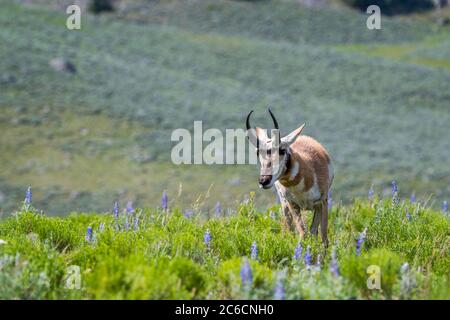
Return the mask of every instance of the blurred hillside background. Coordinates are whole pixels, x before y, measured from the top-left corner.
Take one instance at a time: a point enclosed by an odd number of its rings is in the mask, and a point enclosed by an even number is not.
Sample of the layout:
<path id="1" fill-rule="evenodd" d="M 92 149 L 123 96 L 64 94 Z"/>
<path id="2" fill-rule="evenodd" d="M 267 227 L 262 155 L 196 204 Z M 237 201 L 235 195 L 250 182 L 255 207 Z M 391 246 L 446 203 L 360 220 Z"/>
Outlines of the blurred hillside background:
<path id="1" fill-rule="evenodd" d="M 432 199 L 437 204 L 450 197 L 450 7 L 446 1 L 410 0 L 406 1 L 372 0 L 235 1 L 231 0 L 111 1 L 0 0 L 0 213 L 7 215 L 17 208 L 28 185 L 33 186 L 33 204 L 52 214 L 65 214 L 72 211 L 109 210 L 115 200 L 132 201 L 139 206 L 157 206 L 163 190 L 167 190 L 171 204 L 185 208 L 199 200 L 207 208 L 213 208 L 218 200 L 225 209 L 255 190 L 258 205 L 263 206 L 276 201 L 273 192 L 257 190 L 258 169 L 254 166 L 176 166 L 170 163 L 171 131 L 176 128 L 193 129 L 193 120 L 202 120 L 205 128 L 242 128 L 248 110 L 256 109 L 254 124 L 270 126 L 265 109 L 271 105 L 285 134 L 306 121 L 305 134 L 315 137 L 327 147 L 335 161 L 336 177 L 333 192 L 334 201 L 349 201 L 356 196 L 365 196 L 372 183 L 378 193 L 390 192 L 390 182 L 396 179 L 403 197 L 415 192 L 418 199 Z M 82 8 L 82 28 L 79 32 L 66 29 L 66 6 L 77 2 Z M 367 30 L 365 8 L 370 4 L 380 4 L 382 13 L 382 30 Z"/>

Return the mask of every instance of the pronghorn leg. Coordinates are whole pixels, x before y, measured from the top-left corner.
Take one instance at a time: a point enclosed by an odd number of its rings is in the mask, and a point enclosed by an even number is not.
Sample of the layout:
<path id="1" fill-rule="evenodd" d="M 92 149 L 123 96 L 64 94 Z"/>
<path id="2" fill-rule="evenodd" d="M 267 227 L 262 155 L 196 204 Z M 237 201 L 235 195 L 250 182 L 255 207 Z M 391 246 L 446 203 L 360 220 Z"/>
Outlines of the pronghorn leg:
<path id="1" fill-rule="evenodd" d="M 314 210 L 313 220 L 311 226 L 311 234 L 315 236 L 319 235 L 318 234 L 318 228 L 321 221 L 322 215 L 322 201 L 314 205 L 313 212 Z"/>
<path id="2" fill-rule="evenodd" d="M 307 228 L 302 216 L 302 212 L 300 207 L 297 204 L 293 203 L 291 204 L 292 210 L 292 215 L 295 227 L 302 238 L 303 238 L 307 231 Z"/>
<path id="3" fill-rule="evenodd" d="M 322 241 L 326 248 L 328 245 L 328 199 L 324 199 L 322 203 L 322 210 L 320 226 L 321 231 L 321 235 Z"/>
<path id="4" fill-rule="evenodd" d="M 282 200 L 281 203 L 282 209 L 284 216 L 284 224 L 286 228 L 290 231 L 295 231 L 293 221 L 291 212 L 289 206 L 288 202 L 286 200 Z"/>

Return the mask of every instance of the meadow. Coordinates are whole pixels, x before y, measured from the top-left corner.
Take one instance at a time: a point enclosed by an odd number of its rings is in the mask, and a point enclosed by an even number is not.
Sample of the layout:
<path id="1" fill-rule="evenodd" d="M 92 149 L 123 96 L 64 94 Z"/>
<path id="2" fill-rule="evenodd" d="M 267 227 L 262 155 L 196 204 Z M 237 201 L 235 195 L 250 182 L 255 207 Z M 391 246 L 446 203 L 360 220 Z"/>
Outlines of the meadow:
<path id="1" fill-rule="evenodd" d="M 233 207 L 244 199 L 244 195 L 257 188 L 257 168 L 253 166 L 176 166 L 169 162 L 171 130 L 178 128 L 192 129 L 194 120 L 202 120 L 205 128 L 242 128 L 247 111 L 255 108 L 255 122 L 262 126 L 269 125 L 265 107 L 271 105 L 285 134 L 306 121 L 305 134 L 312 135 L 324 144 L 332 155 L 337 172 L 334 188 L 335 199 L 348 203 L 365 194 L 373 183 L 384 195 L 389 194 L 390 180 L 399 180 L 401 196 L 414 194 L 423 201 L 431 197 L 435 209 L 450 198 L 450 170 L 446 160 L 449 154 L 448 124 L 450 120 L 448 109 L 450 72 L 448 27 L 439 27 L 426 19 L 401 17 L 383 18 L 383 29 L 375 33 L 365 28 L 365 15 L 348 9 L 303 7 L 292 1 L 245 2 L 224 0 L 214 1 L 137 1 L 109 14 L 95 15 L 84 13 L 80 32 L 65 29 L 66 13 L 47 0 L 25 5 L 22 1 L 2 0 L 0 4 L 0 146 L 0 212 L 7 217 L 15 208 L 28 184 L 33 186 L 36 204 L 50 215 L 61 215 L 76 211 L 105 211 L 118 198 L 122 203 L 131 200 L 143 207 L 157 203 L 163 189 L 172 194 L 183 188 L 183 205 L 190 205 L 212 185 L 205 208 L 211 211 L 218 200 Z M 77 68 L 75 73 L 56 71 L 50 65 L 51 60 L 60 56 L 68 60 Z M 255 200 L 261 210 L 274 203 L 273 193 L 256 191 Z"/>
<path id="2" fill-rule="evenodd" d="M 212 0 L 133 1 L 118 0 L 117 11 L 96 15 L 83 11 L 81 31 L 66 30 L 65 0 L 0 0 L 0 299 L 450 299 L 450 224 L 447 204 L 450 199 L 449 134 L 450 28 L 433 23 L 431 12 L 409 16 L 383 17 L 382 30 L 372 32 L 366 28 L 366 14 L 341 6 L 309 8 L 290 0 L 250 1 Z M 193 129 L 193 121 L 202 120 L 204 128 L 243 128 L 246 114 L 254 108 L 254 122 L 262 126 L 271 126 L 265 110 L 270 104 L 285 134 L 306 121 L 305 133 L 316 138 L 331 152 L 337 174 L 333 185 L 329 229 L 330 247 L 326 250 L 318 239 L 308 235 L 303 239 L 283 229 L 283 218 L 273 192 L 257 190 L 258 167 L 250 165 L 175 165 L 170 162 L 171 132 L 178 128 Z M 54 69 L 54 58 L 66 59 L 73 67 L 72 71 Z M 369 288 L 367 279 L 380 279 L 380 289 Z M 379 277 L 370 278 L 369 270 L 380 270 Z M 392 180 L 398 181 L 398 188 L 391 189 Z"/>
<path id="3" fill-rule="evenodd" d="M 446 212 L 434 210 L 422 203 L 401 199 L 395 191 L 392 198 L 381 199 L 371 190 L 368 200 L 359 200 L 349 206 L 333 205 L 330 215 L 330 246 L 326 251 L 319 239 L 308 235 L 303 239 L 283 229 L 279 206 L 274 206 L 260 212 L 255 206 L 254 193 L 232 210 L 225 210 L 218 204 L 213 215 L 206 217 L 196 207 L 183 210 L 175 206 L 169 195 L 164 195 L 159 208 L 138 209 L 129 203 L 123 206 L 117 204 L 109 212 L 72 214 L 66 217 L 50 217 L 33 207 L 30 192 L 22 206 L 14 215 L 0 222 L 0 299 L 450 299 L 450 243 L 448 207 Z M 368 281 L 374 269 L 380 271 L 378 280 Z"/>

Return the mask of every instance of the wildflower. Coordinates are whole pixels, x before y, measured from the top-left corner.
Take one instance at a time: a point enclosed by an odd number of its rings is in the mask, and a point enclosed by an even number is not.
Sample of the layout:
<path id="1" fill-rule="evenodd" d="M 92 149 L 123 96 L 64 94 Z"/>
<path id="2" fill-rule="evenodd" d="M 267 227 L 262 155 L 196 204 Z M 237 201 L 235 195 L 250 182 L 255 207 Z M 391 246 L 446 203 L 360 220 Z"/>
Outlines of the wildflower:
<path id="1" fill-rule="evenodd" d="M 374 185 L 372 184 L 369 190 L 368 195 L 368 200 L 371 201 L 374 199 L 375 193 L 374 189 Z"/>
<path id="2" fill-rule="evenodd" d="M 134 209 L 131 201 L 128 201 L 126 207 L 126 212 L 127 214 L 131 214 L 134 213 L 135 210 Z"/>
<path id="3" fill-rule="evenodd" d="M 162 195 L 161 202 L 162 209 L 165 211 L 167 211 L 168 207 L 168 197 L 166 191 L 164 191 Z"/>
<path id="4" fill-rule="evenodd" d="M 392 192 L 393 204 L 397 204 L 398 202 L 398 186 L 396 181 L 394 179 L 391 184 L 392 186 Z"/>
<path id="5" fill-rule="evenodd" d="M 220 216 L 221 212 L 222 212 L 222 208 L 220 202 L 217 202 L 215 208 L 215 212 L 217 216 Z"/>
<path id="6" fill-rule="evenodd" d="M 311 249 L 309 245 L 308 245 L 304 256 L 304 261 L 306 268 L 307 266 L 308 271 L 311 265 L 311 257 L 312 259 L 310 251 Z"/>
<path id="7" fill-rule="evenodd" d="M 316 269 L 319 270 L 321 269 L 321 257 L 319 253 L 317 256 L 316 267 Z"/>
<path id="8" fill-rule="evenodd" d="M 447 201 L 443 201 L 442 208 L 443 213 L 445 213 L 445 215 L 448 211 L 449 207 L 448 208 L 448 203 Z"/>
<path id="9" fill-rule="evenodd" d="M 360 232 L 360 234 L 357 241 L 356 246 L 356 252 L 358 256 L 361 254 L 361 249 L 366 237 L 367 228 L 365 228 L 361 234 Z"/>
<path id="10" fill-rule="evenodd" d="M 275 287 L 274 294 L 274 299 L 277 300 L 285 300 L 285 290 L 284 285 L 282 279 L 282 277 L 278 277 Z"/>
<path id="11" fill-rule="evenodd" d="M 408 221 L 411 221 L 412 219 L 411 215 L 408 208 L 406 208 L 406 217 Z"/>
<path id="12" fill-rule="evenodd" d="M 87 229 L 86 237 L 85 238 L 87 242 L 91 242 L 92 241 L 93 229 L 90 225 Z"/>
<path id="13" fill-rule="evenodd" d="M 298 243 L 295 249 L 294 254 L 294 258 L 295 260 L 299 260 L 300 259 L 302 255 L 302 251 L 303 249 L 301 243 L 302 242 L 298 242 Z"/>
<path id="14" fill-rule="evenodd" d="M 129 219 L 127 214 L 125 217 L 125 230 L 128 230 L 129 228 Z"/>
<path id="15" fill-rule="evenodd" d="M 185 210 L 183 214 L 185 218 L 189 218 L 193 215 L 193 211 L 191 210 Z"/>
<path id="16" fill-rule="evenodd" d="M 7 244 L 7 241 L 6 241 L 2 239 L 0 239 L 0 245 Z"/>
<path id="17" fill-rule="evenodd" d="M 105 225 L 103 222 L 99 225 L 98 232 L 103 232 L 104 230 Z"/>
<path id="18" fill-rule="evenodd" d="M 135 217 L 134 222 L 134 230 L 137 231 L 139 227 L 139 217 Z"/>
<path id="19" fill-rule="evenodd" d="M 394 179 L 391 183 L 392 187 L 392 194 L 394 198 L 397 195 L 398 191 L 398 186 L 396 181 Z"/>
<path id="20" fill-rule="evenodd" d="M 271 210 L 269 213 L 269 215 L 270 219 L 275 220 L 276 216 L 274 211 Z"/>
<path id="21" fill-rule="evenodd" d="M 253 242 L 252 246 L 251 247 L 251 259 L 256 260 L 258 259 L 258 250 L 256 242 Z"/>
<path id="22" fill-rule="evenodd" d="M 402 275 L 403 274 L 407 272 L 409 268 L 409 265 L 406 261 L 401 267 L 400 271 Z"/>
<path id="23" fill-rule="evenodd" d="M 330 189 L 328 192 L 328 210 L 331 210 L 333 205 L 332 192 Z"/>
<path id="24" fill-rule="evenodd" d="M 25 197 L 24 203 L 28 208 L 31 204 L 32 200 L 32 192 L 31 187 L 30 185 L 27 189 Z"/>
<path id="25" fill-rule="evenodd" d="M 406 261 L 401 267 L 400 269 L 401 279 L 400 288 L 401 296 L 404 298 L 408 297 L 411 293 L 411 291 L 414 285 L 414 279 L 410 276 L 409 269 L 409 265 Z"/>
<path id="26" fill-rule="evenodd" d="M 209 229 L 207 229 L 204 235 L 204 242 L 205 244 L 208 248 L 209 250 L 211 239 L 212 239 Z"/>
<path id="27" fill-rule="evenodd" d="M 411 205 L 413 203 L 415 203 L 416 199 L 415 193 L 413 192 L 410 197 L 410 201 Z"/>
<path id="28" fill-rule="evenodd" d="M 117 222 L 118 222 L 119 216 L 119 204 L 120 203 L 116 202 L 114 204 L 113 210 L 113 214 L 116 221 Z"/>
<path id="29" fill-rule="evenodd" d="M 330 272 L 336 277 L 340 276 L 339 275 L 339 269 L 335 248 L 332 253 L 331 260 L 330 268 Z"/>
<path id="30" fill-rule="evenodd" d="M 253 280 L 252 272 L 251 267 L 247 258 L 245 258 L 241 266 L 240 274 L 242 285 L 242 286 L 246 288 L 250 288 L 252 284 Z"/>

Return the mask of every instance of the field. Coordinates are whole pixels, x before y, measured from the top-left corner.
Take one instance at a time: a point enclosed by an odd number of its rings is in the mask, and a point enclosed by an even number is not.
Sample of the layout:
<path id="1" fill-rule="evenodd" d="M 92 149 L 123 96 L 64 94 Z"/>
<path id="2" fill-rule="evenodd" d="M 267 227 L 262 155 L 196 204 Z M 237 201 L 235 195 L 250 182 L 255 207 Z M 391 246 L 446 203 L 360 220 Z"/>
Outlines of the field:
<path id="1" fill-rule="evenodd" d="M 147 206 L 157 203 L 163 189 L 175 194 L 183 186 L 183 206 L 189 206 L 212 186 L 204 210 L 210 210 L 218 200 L 233 208 L 249 191 L 257 189 L 257 168 L 253 166 L 174 166 L 169 160 L 172 130 L 180 127 L 192 130 L 193 120 L 202 120 L 205 128 L 243 128 L 245 116 L 250 109 L 256 109 L 255 121 L 263 126 L 268 124 L 265 108 L 271 104 L 285 133 L 306 121 L 305 133 L 314 136 L 328 148 L 334 160 L 337 174 L 334 187 L 334 199 L 350 204 L 355 196 L 365 196 L 372 183 L 380 193 L 389 194 L 389 183 L 395 178 L 402 187 L 399 192 L 406 197 L 413 192 L 422 200 L 431 198 L 436 208 L 450 196 L 450 170 L 447 163 L 450 147 L 448 136 L 450 61 L 450 32 L 447 27 L 438 27 L 427 19 L 385 18 L 380 33 L 365 29 L 365 15 L 346 9 L 302 7 L 291 1 L 266 1 L 259 3 L 232 1 L 138 1 L 115 13 L 96 16 L 84 13 L 80 32 L 65 29 L 66 12 L 44 0 L 35 5 L 3 0 L 0 4 L 0 132 L 0 211 L 7 217 L 29 184 L 33 186 L 36 204 L 50 215 L 61 215 L 76 211 L 105 211 L 117 199 Z M 76 73 L 54 71 L 49 64 L 51 60 L 60 57 L 67 59 L 76 67 Z M 255 196 L 258 207 L 263 209 L 274 202 L 273 193 L 258 191 Z"/>
<path id="2" fill-rule="evenodd" d="M 0 223 L 0 299 L 356 299 L 450 299 L 449 269 L 450 265 L 449 219 L 447 214 L 430 209 L 419 203 L 412 203 L 396 198 L 380 200 L 376 196 L 369 200 L 356 202 L 350 206 L 334 206 L 331 211 L 330 236 L 331 247 L 326 251 L 317 238 L 309 236 L 300 241 L 297 237 L 283 229 L 279 209 L 276 205 L 261 213 L 255 207 L 253 194 L 248 200 L 238 205 L 232 213 L 218 209 L 208 220 L 197 210 L 187 211 L 174 208 L 135 209 L 130 207 L 102 214 L 91 213 L 71 215 L 67 217 L 49 217 L 27 204 L 11 217 Z M 370 266 L 379 270 L 379 286 L 368 287 Z"/>
<path id="3" fill-rule="evenodd" d="M 450 113 L 450 27 L 436 25 L 433 11 L 409 16 L 383 17 L 381 31 L 367 30 L 366 15 L 343 6 L 337 0 L 324 7 L 307 7 L 290 0 L 250 1 L 214 0 L 117 0 L 117 11 L 95 15 L 83 10 L 81 31 L 66 29 L 65 0 L 0 0 L 0 299 L 450 299 L 450 223 L 447 204 L 450 199 L 449 133 Z M 179 128 L 193 129 L 193 121 L 202 120 L 204 128 L 244 128 L 246 114 L 254 108 L 254 122 L 263 127 L 271 125 L 265 109 L 271 105 L 285 134 L 306 122 L 305 132 L 324 144 L 332 156 L 336 173 L 333 189 L 329 228 L 330 247 L 326 250 L 318 239 L 309 235 L 302 239 L 286 231 L 274 193 L 257 189 L 258 167 L 251 165 L 174 165 L 170 160 L 172 130 Z M 55 69 L 55 58 L 69 61 L 73 71 Z M 397 180 L 399 191 L 392 194 L 391 183 Z M 28 185 L 34 191 L 23 201 Z M 160 201 L 163 193 L 168 195 L 168 201 Z"/>

